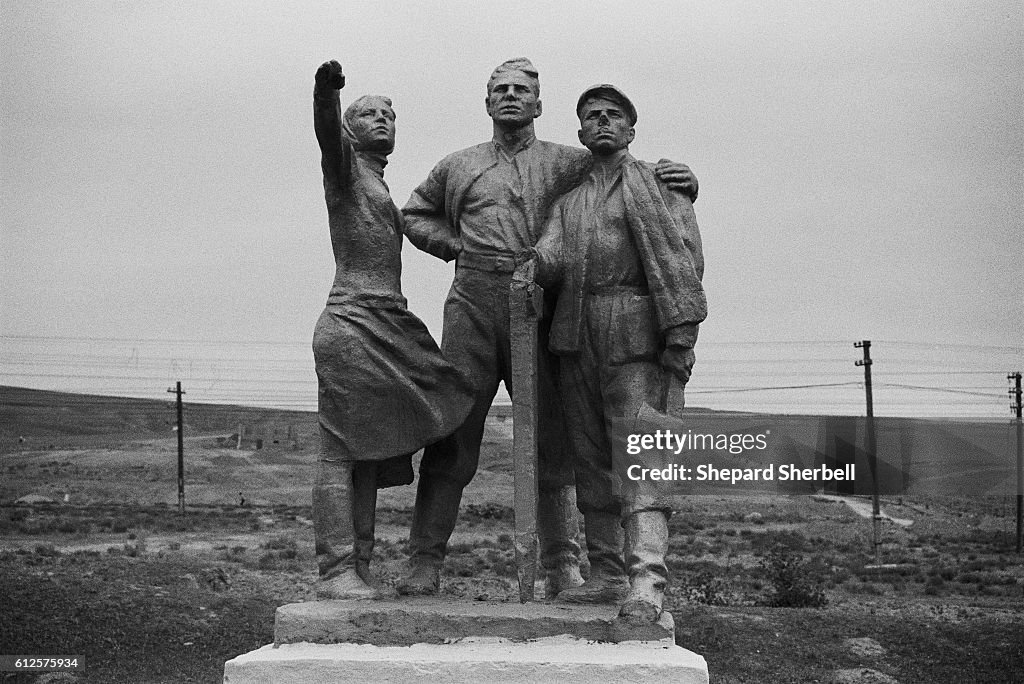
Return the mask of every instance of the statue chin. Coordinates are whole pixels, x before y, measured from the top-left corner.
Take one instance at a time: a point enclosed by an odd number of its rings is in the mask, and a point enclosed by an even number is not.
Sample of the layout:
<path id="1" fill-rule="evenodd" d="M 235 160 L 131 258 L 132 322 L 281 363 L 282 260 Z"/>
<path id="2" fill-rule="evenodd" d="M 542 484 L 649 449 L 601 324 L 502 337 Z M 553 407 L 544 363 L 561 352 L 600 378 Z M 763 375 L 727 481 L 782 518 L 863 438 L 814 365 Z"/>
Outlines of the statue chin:
<path id="1" fill-rule="evenodd" d="M 360 147 L 361 151 L 390 153 L 394 147 L 394 141 L 391 139 L 372 139 L 361 141 Z"/>

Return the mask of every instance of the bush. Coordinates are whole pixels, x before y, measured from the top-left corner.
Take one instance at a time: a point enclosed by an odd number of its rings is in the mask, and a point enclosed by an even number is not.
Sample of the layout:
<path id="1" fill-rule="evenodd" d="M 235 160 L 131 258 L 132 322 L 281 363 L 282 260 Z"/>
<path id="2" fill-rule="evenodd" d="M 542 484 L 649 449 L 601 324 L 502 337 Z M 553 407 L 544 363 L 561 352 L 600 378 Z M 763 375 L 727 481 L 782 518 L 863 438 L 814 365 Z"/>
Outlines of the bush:
<path id="1" fill-rule="evenodd" d="M 821 607 L 827 604 L 827 599 L 822 588 L 823 583 L 820 576 L 815 573 L 811 565 L 800 555 L 785 546 L 777 545 L 761 560 L 761 566 L 766 572 L 772 588 L 764 604 L 774 607 Z"/>
<path id="2" fill-rule="evenodd" d="M 714 606 L 722 606 L 735 605 L 739 603 L 735 598 L 729 582 L 720 574 L 705 571 L 692 576 L 688 576 L 681 580 L 673 589 L 674 594 L 685 598 L 688 602 Z"/>

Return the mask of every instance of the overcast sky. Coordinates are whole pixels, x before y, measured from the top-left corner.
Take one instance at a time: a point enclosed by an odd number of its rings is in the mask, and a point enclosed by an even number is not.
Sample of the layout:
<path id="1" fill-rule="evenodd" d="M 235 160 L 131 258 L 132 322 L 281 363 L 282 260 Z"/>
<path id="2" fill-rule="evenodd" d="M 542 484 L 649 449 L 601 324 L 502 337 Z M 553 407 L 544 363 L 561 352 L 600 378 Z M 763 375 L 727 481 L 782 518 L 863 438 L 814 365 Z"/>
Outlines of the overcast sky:
<path id="1" fill-rule="evenodd" d="M 493 67 L 509 57 L 528 56 L 540 71 L 544 114 L 536 123 L 539 138 L 577 145 L 574 100 L 592 82 L 612 82 L 631 96 L 639 112 L 633 155 L 650 160 L 666 157 L 689 164 L 701 180 L 696 212 L 704 240 L 709 315 L 699 343 L 868 339 L 1020 346 L 1024 337 L 1024 289 L 1021 230 L 1024 210 L 1024 6 L 1018 1 L 965 2 L 523 2 L 501 5 L 455 0 L 392 3 L 124 2 L 7 2 L 0 4 L 0 228 L 0 329 L 8 335 L 308 342 L 332 281 L 333 266 L 311 109 L 312 76 L 322 60 L 339 59 L 348 78 L 343 104 L 369 92 L 390 95 L 397 113 L 398 138 L 386 176 L 398 206 L 446 153 L 490 139 L 491 126 L 484 110 L 485 83 Z M 404 289 L 413 310 L 440 336 L 441 309 L 453 268 L 405 245 Z"/>

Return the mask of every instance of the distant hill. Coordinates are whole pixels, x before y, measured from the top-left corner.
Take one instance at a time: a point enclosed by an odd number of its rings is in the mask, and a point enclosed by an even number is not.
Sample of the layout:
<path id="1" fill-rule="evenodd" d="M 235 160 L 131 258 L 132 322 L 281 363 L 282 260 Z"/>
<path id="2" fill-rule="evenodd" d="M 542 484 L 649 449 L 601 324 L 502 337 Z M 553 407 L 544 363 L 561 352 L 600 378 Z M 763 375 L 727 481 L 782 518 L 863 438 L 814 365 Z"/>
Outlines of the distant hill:
<path id="1" fill-rule="evenodd" d="M 0 386 L 0 439 L 6 441 L 23 436 L 31 438 L 64 436 L 101 435 L 166 436 L 176 423 L 176 409 L 173 395 L 169 393 L 167 401 L 158 400 L 69 393 L 4 386 Z M 187 433 L 234 432 L 239 423 L 307 424 L 316 421 L 315 413 L 240 406 L 187 403 L 187 394 L 183 412 Z"/>

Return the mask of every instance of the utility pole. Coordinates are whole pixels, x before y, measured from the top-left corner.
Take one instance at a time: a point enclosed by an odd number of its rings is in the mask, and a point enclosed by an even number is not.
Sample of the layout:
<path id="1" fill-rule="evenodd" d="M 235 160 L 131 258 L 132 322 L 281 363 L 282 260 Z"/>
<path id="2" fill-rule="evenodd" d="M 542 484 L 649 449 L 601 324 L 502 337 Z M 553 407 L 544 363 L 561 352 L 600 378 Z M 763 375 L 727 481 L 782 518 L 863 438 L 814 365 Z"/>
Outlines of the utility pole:
<path id="1" fill-rule="evenodd" d="M 879 564 L 879 529 L 881 517 L 880 512 L 879 489 L 875 431 L 873 411 L 873 403 L 871 377 L 871 366 L 870 349 L 871 343 L 868 339 L 854 344 L 855 348 L 863 348 L 863 359 L 855 361 L 855 366 L 864 366 L 867 416 L 866 427 L 866 449 L 872 480 L 873 541 L 875 564 Z"/>
<path id="2" fill-rule="evenodd" d="M 1010 395 L 1014 398 L 1014 403 L 1010 405 L 1016 416 L 1016 440 L 1017 474 L 1016 517 L 1016 552 L 1020 554 L 1024 545 L 1024 451 L 1022 451 L 1022 437 L 1024 437 L 1024 427 L 1022 427 L 1022 375 L 1020 371 L 1007 375 L 1008 380 L 1015 380 L 1015 387 L 1009 390 Z"/>
<path id="3" fill-rule="evenodd" d="M 183 411 L 182 396 L 184 393 L 181 387 L 181 382 L 177 380 L 175 388 L 169 388 L 167 392 L 176 394 L 177 424 L 178 462 L 178 497 L 179 513 L 185 514 L 184 493 L 183 426 Z"/>

